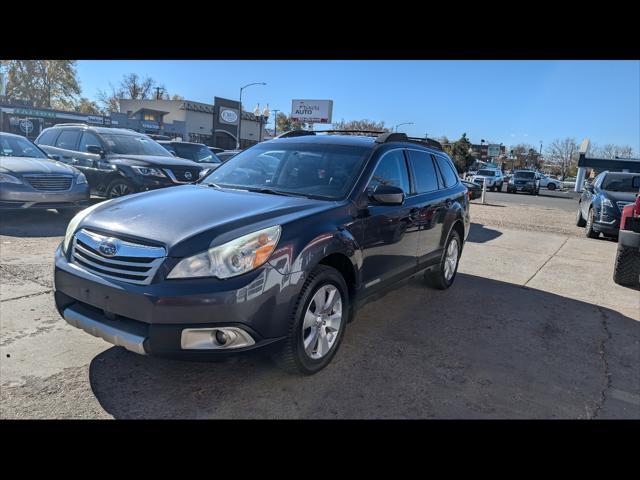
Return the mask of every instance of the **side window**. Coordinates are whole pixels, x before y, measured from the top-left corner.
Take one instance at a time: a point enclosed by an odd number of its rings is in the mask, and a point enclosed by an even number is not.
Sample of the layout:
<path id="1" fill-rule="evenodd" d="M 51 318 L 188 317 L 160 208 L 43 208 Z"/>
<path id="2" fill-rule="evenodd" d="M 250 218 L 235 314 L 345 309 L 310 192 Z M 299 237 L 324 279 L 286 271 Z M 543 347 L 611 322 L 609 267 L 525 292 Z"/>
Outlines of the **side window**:
<path id="1" fill-rule="evenodd" d="M 431 156 L 426 152 L 413 150 L 409 150 L 409 156 L 413 171 L 415 175 L 415 184 L 417 193 L 424 193 L 438 190 L 438 182 L 434 165 Z"/>
<path id="2" fill-rule="evenodd" d="M 83 132 L 78 150 L 82 152 L 88 152 L 87 146 L 92 146 L 96 146 L 101 147 L 101 143 L 97 137 L 93 133 L 85 131 Z"/>
<path id="3" fill-rule="evenodd" d="M 459 182 L 459 178 L 457 173 L 449 160 L 440 155 L 436 155 L 436 160 L 438 164 L 441 173 L 444 179 L 445 187 L 446 188 L 453 186 Z"/>
<path id="4" fill-rule="evenodd" d="M 63 130 L 59 136 L 56 142 L 55 146 L 62 149 L 75 150 L 79 137 L 80 131 L 76 130 Z"/>
<path id="5" fill-rule="evenodd" d="M 58 132 L 54 129 L 48 129 L 44 131 L 43 131 L 39 137 L 37 138 L 35 143 L 38 144 L 49 145 L 49 146 L 53 145 L 54 141 Z"/>
<path id="6" fill-rule="evenodd" d="M 367 187 L 367 192 L 372 192 L 378 185 L 393 186 L 401 188 L 407 196 L 410 192 L 410 186 L 408 173 L 403 152 L 400 150 L 396 150 L 384 155 L 378 164 L 369 184 Z"/>

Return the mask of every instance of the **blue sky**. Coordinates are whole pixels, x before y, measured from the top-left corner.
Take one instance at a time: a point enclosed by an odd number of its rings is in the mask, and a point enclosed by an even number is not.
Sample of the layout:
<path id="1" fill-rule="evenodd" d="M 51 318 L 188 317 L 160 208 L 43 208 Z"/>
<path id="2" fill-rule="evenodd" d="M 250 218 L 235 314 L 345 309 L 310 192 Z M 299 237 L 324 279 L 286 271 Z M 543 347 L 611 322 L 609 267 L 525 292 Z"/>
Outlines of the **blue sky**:
<path id="1" fill-rule="evenodd" d="M 243 94 L 245 109 L 253 110 L 257 102 L 289 113 L 292 98 L 334 100 L 333 120 L 368 119 L 382 121 L 389 127 L 402 122 L 415 122 L 398 129 L 412 135 L 434 137 L 444 135 L 456 140 L 464 131 L 474 144 L 483 139 L 509 145 L 528 142 L 538 148 L 541 139 L 546 146 L 553 138 L 575 137 L 579 143 L 586 136 L 599 145 L 609 143 L 630 145 L 640 153 L 640 61 L 276 61 L 135 61 L 85 60 L 78 62 L 78 71 L 84 96 L 94 99 L 98 89 L 108 89 L 109 82 L 116 85 L 123 75 L 130 72 L 147 75 L 164 84 L 170 93 L 177 93 L 191 100 L 211 103 L 214 96 L 237 99 L 241 85 L 253 82 L 267 82 L 266 86 L 249 87 Z"/>

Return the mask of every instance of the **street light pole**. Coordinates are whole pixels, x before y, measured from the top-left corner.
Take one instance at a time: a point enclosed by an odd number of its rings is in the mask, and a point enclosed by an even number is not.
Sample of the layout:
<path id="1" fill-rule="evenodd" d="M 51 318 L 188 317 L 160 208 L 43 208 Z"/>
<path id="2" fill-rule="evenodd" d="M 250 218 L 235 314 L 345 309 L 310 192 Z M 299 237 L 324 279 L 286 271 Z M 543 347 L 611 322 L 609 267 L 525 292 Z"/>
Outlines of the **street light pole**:
<path id="1" fill-rule="evenodd" d="M 397 134 L 398 128 L 399 126 L 406 125 L 412 125 L 415 123 L 413 122 L 403 122 L 405 123 L 400 123 L 396 125 L 395 126 L 395 131 Z"/>
<path id="2" fill-rule="evenodd" d="M 274 112 L 274 139 L 277 135 L 277 115 L 280 110 L 275 109 L 271 110 Z"/>
<path id="3" fill-rule="evenodd" d="M 236 148 L 240 150 L 240 137 L 241 132 L 242 110 L 242 94 L 244 89 L 250 86 L 255 85 L 266 85 L 266 82 L 255 82 L 245 85 L 240 88 L 239 107 L 238 127 L 237 130 L 237 139 Z"/>

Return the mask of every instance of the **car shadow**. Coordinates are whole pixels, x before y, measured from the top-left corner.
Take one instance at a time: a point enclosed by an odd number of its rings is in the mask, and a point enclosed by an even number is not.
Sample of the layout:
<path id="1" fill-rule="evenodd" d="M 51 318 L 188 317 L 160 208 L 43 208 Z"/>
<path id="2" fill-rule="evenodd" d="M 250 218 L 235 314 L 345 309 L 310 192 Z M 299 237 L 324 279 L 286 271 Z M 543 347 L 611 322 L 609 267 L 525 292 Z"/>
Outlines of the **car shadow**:
<path id="1" fill-rule="evenodd" d="M 472 222 L 471 225 L 468 236 L 466 241 L 476 243 L 484 243 L 492 240 L 502 235 L 500 231 L 488 228 L 481 224 Z"/>
<path id="2" fill-rule="evenodd" d="M 89 375 L 91 389 L 104 410 L 117 419 L 220 418 L 573 418 L 640 417 L 640 407 L 627 399 L 640 398 L 637 345 L 640 340 L 640 322 L 612 310 L 538 290 L 460 273 L 453 287 L 445 291 L 429 290 L 418 277 L 359 311 L 357 320 L 349 325 L 343 342 L 331 365 L 312 377 L 284 373 L 269 361 L 258 356 L 236 358 L 223 362 L 197 363 L 140 356 L 113 346 L 91 360 Z M 614 388 L 628 393 L 625 402 L 614 396 Z"/>
<path id="3" fill-rule="evenodd" d="M 24 237 L 36 238 L 64 236 L 68 223 L 72 217 L 71 215 L 58 212 L 53 209 L 26 209 L 24 210 L 9 210 L 0 212 L 0 235 L 25 238 Z M 92 204 L 102 200 L 99 199 L 92 199 Z"/>

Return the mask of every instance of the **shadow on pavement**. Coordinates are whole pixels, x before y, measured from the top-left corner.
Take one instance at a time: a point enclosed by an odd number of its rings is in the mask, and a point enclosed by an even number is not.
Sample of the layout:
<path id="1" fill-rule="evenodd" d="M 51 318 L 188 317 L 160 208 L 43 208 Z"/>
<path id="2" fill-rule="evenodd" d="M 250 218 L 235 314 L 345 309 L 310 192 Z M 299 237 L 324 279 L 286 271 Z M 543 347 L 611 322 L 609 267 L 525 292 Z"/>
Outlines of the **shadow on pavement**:
<path id="1" fill-rule="evenodd" d="M 459 273 L 455 286 L 445 292 L 428 289 L 417 279 L 364 307 L 346 331 L 346 336 L 331 366 L 311 377 L 286 374 L 261 357 L 241 357 L 221 363 L 194 363 L 139 356 L 116 347 L 110 348 L 93 359 L 90 366 L 90 385 L 101 406 L 115 418 L 594 418 L 619 417 L 640 418 L 640 405 L 628 399 L 640 398 L 639 358 L 640 322 L 612 310 L 517 285 Z"/>
<path id="2" fill-rule="evenodd" d="M 60 213 L 53 209 L 46 210 L 42 209 L 26 209 L 24 210 L 9 210 L 0 212 L 0 235 L 16 237 L 29 237 L 34 238 L 64 236 L 67 226 L 73 215 L 68 213 Z M 92 204 L 101 201 L 98 199 L 92 199 Z"/>
<path id="3" fill-rule="evenodd" d="M 471 222 L 471 225 L 468 236 L 466 241 L 476 243 L 484 243 L 492 240 L 502 235 L 500 231 L 488 228 L 481 224 Z"/>

